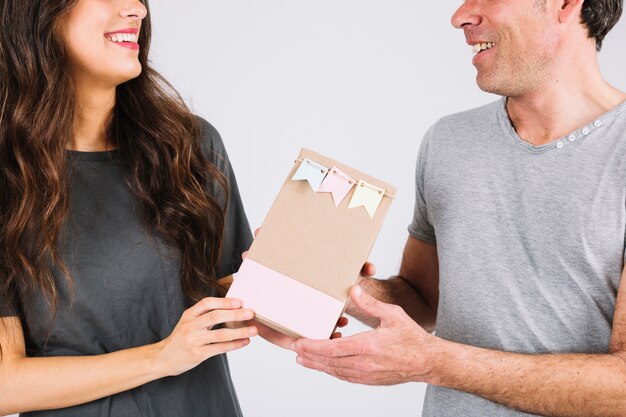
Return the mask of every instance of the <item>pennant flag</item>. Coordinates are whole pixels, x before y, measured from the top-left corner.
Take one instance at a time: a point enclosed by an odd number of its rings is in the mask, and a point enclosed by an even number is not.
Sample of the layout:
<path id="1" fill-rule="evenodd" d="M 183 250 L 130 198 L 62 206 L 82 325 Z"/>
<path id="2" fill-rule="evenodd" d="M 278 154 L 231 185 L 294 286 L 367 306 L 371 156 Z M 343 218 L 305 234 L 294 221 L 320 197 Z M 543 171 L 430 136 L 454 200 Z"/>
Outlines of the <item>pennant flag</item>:
<path id="1" fill-rule="evenodd" d="M 354 179 L 350 177 L 334 166 L 330 171 L 317 190 L 317 192 L 331 192 L 335 205 L 338 207 L 349 192 L 356 183 Z"/>
<path id="2" fill-rule="evenodd" d="M 371 218 L 373 218 L 380 204 L 385 193 L 385 190 L 374 186 L 363 181 L 359 181 L 348 207 L 351 208 L 363 206 Z"/>
<path id="3" fill-rule="evenodd" d="M 292 178 L 292 180 L 306 180 L 312 188 L 314 192 L 317 190 L 324 178 L 328 172 L 328 168 L 318 164 L 305 158 L 302 162 L 300 166 Z"/>

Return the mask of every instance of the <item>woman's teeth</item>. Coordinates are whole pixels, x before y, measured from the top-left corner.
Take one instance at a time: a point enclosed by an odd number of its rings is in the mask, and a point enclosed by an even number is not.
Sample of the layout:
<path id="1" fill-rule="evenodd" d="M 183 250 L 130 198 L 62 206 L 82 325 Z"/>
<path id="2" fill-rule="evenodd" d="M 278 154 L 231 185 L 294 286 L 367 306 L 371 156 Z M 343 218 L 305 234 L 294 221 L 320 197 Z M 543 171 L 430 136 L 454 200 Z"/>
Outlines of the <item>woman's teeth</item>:
<path id="1" fill-rule="evenodd" d="M 122 33 L 116 33 L 118 34 L 114 34 L 108 35 L 106 37 L 107 39 L 113 42 L 130 42 L 137 43 L 138 38 L 138 34 Z"/>

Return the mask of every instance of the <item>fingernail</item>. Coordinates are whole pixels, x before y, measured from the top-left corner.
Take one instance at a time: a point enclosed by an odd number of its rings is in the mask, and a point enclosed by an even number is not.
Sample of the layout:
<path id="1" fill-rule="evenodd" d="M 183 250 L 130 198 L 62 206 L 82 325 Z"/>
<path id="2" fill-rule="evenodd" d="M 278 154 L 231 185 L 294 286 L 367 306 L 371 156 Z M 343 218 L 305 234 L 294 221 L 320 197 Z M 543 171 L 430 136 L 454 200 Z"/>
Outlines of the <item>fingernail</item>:
<path id="1" fill-rule="evenodd" d="M 302 365 L 303 360 L 302 359 L 300 356 L 297 356 L 296 361 L 298 364 Z"/>

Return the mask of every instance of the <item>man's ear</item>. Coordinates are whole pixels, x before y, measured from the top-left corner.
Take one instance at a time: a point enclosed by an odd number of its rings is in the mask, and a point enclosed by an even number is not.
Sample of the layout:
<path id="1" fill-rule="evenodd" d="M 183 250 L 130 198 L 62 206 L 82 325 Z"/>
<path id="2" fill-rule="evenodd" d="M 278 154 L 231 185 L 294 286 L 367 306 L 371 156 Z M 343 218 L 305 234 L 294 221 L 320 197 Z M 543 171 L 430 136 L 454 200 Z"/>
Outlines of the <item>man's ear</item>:
<path id="1" fill-rule="evenodd" d="M 556 2 L 559 7 L 558 14 L 559 22 L 564 23 L 568 22 L 574 19 L 579 23 L 581 19 L 582 7 L 585 0 L 557 0 Z"/>

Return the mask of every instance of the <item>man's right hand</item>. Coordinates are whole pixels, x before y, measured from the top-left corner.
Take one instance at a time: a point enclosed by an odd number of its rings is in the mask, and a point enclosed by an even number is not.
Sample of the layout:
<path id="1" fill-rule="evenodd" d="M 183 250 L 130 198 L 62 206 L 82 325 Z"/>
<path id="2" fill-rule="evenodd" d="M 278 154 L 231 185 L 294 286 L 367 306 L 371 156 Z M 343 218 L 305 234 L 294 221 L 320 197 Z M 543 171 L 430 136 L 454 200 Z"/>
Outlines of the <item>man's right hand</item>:
<path id="1" fill-rule="evenodd" d="M 361 281 L 365 281 L 368 279 L 373 277 L 376 273 L 376 268 L 374 264 L 366 261 L 361 270 L 360 274 L 362 278 Z M 345 313 L 352 316 L 358 317 L 357 315 L 360 310 L 354 307 L 349 297 L 346 308 Z M 361 282 L 361 285 L 361 286 L 368 288 L 367 282 Z"/>

